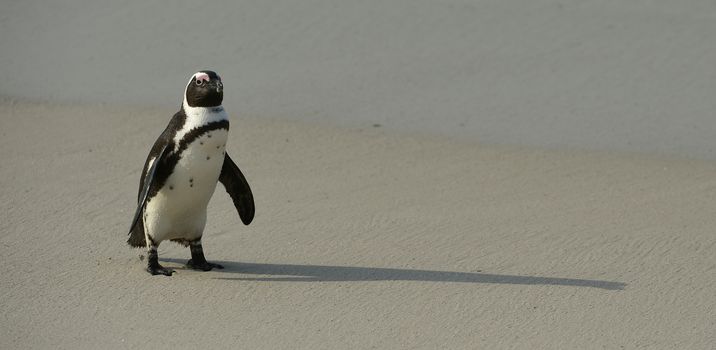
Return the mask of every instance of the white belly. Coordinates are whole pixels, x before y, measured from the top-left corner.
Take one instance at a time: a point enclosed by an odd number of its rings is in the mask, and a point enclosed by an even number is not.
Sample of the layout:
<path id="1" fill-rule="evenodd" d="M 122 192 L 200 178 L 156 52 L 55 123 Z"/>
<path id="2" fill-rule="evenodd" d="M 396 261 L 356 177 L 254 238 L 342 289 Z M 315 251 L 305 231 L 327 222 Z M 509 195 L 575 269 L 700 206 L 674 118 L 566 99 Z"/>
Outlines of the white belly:
<path id="1" fill-rule="evenodd" d="M 146 206 L 144 218 L 146 232 L 157 242 L 170 239 L 184 239 L 191 240 L 201 237 L 206 221 L 206 208 L 214 192 L 223 165 L 225 146 L 228 135 L 228 130 L 213 130 L 199 137 L 184 150 L 178 163 L 170 176 L 164 185 Z"/>

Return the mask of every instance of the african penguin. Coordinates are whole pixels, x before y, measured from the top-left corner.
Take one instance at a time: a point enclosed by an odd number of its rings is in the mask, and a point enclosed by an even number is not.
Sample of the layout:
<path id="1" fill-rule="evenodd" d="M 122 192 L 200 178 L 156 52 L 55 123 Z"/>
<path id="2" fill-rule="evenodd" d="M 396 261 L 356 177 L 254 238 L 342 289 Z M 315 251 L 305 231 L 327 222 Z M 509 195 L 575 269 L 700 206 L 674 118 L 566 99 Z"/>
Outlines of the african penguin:
<path id="1" fill-rule="evenodd" d="M 252 192 L 244 176 L 225 150 L 229 128 L 228 116 L 222 105 L 223 95 L 223 85 L 220 77 L 214 71 L 200 71 L 193 75 L 186 86 L 181 108 L 171 119 L 167 127 L 155 142 L 146 160 L 141 174 L 137 209 L 129 233 L 128 245 L 135 247 L 146 247 L 148 251 L 148 262 L 147 271 L 153 275 L 172 275 L 173 271 L 159 265 L 157 249 L 161 241 L 172 240 L 190 248 L 191 258 L 187 263 L 188 268 L 205 271 L 223 266 L 207 262 L 204 256 L 201 241 L 206 221 L 207 206 L 218 181 L 222 183 L 231 197 L 243 223 L 247 225 L 253 220 L 255 210 Z"/>

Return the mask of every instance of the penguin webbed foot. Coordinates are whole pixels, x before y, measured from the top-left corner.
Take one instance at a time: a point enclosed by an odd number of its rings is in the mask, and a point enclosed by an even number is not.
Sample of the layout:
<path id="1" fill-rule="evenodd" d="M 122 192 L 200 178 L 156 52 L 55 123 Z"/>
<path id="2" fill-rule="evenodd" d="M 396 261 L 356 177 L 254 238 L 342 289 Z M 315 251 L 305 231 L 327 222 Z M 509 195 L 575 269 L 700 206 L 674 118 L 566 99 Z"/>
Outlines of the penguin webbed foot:
<path id="1" fill-rule="evenodd" d="M 186 264 L 187 267 L 192 269 L 195 270 L 206 271 L 210 271 L 214 268 L 219 269 L 224 269 L 224 266 L 223 266 L 219 264 L 207 262 L 206 260 L 202 261 L 199 261 L 195 262 L 194 259 L 189 259 Z"/>
<path id="2" fill-rule="evenodd" d="M 152 275 L 157 275 L 172 276 L 172 275 L 174 271 L 170 269 L 168 269 L 160 265 L 155 265 L 157 266 L 148 266 L 147 268 L 147 272 L 148 272 Z"/>
<path id="3" fill-rule="evenodd" d="M 171 276 L 174 271 L 166 268 L 159 264 L 157 248 L 157 244 L 154 244 L 148 248 L 148 256 L 147 271 L 152 275 L 160 275 Z M 148 238 L 151 240 L 151 237 Z"/>

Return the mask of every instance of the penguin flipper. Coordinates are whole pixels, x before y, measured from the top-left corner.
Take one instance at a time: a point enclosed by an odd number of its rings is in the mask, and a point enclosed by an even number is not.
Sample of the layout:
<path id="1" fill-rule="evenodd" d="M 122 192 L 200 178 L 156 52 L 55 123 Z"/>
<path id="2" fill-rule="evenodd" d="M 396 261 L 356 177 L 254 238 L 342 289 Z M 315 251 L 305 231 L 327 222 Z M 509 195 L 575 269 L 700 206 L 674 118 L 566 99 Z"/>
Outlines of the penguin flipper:
<path id="1" fill-rule="evenodd" d="M 161 150 L 158 157 L 153 161 L 146 174 L 143 180 L 143 186 L 140 193 L 138 204 L 129 232 L 130 237 L 128 243 L 133 246 L 144 246 L 142 245 L 136 245 L 145 240 L 144 233 L 143 220 L 141 220 L 142 215 L 147 199 L 151 187 L 154 182 L 154 178 L 156 174 L 156 170 L 159 163 L 162 162 L 167 152 L 168 147 L 164 146 Z"/>
<path id="2" fill-rule="evenodd" d="M 131 232 L 130 230 L 128 241 L 127 239 L 127 244 L 133 247 L 139 248 L 146 247 L 146 240 L 143 222 L 141 215 L 138 222 L 133 226 Z"/>
<path id="3" fill-rule="evenodd" d="M 242 221 L 245 225 L 249 225 L 254 218 L 255 210 L 253 195 L 246 179 L 238 167 L 229 156 L 226 152 L 220 175 L 219 180 L 224 186 L 231 198 L 237 210 Z"/>

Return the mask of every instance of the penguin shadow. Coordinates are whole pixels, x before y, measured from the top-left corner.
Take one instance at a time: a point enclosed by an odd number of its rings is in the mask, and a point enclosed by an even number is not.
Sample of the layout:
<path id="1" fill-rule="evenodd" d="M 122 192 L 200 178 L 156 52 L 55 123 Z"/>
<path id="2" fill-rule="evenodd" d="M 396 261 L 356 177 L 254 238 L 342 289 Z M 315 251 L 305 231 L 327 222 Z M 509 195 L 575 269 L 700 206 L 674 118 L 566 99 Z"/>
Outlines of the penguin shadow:
<path id="1" fill-rule="evenodd" d="M 224 280 L 276 282 L 331 282 L 408 281 L 491 284 L 526 285 L 546 285 L 596 288 L 610 290 L 623 290 L 627 284 L 622 282 L 597 280 L 534 276 L 495 274 L 476 272 L 459 272 L 427 270 L 340 266 L 274 264 L 243 263 L 228 261 L 212 261 L 224 266 L 224 269 L 215 269 L 216 272 L 238 274 L 243 276 L 234 278 L 218 278 Z M 166 258 L 161 260 L 183 265 L 187 260 Z M 179 267 L 179 271 L 186 269 Z"/>

